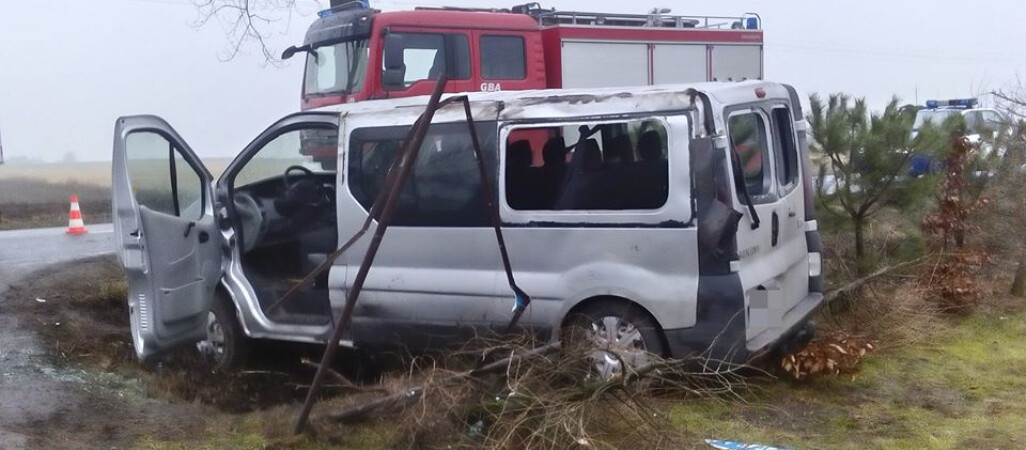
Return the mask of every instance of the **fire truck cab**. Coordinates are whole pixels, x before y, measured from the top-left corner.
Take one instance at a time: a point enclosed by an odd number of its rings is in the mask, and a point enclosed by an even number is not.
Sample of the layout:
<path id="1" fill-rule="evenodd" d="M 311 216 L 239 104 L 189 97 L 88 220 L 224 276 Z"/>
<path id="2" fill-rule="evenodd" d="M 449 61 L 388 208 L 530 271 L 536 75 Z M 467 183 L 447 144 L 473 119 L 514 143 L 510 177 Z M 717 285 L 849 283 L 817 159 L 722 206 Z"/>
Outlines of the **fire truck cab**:
<path id="1" fill-rule="evenodd" d="M 371 9 L 366 1 L 333 2 L 331 9 L 322 11 L 308 30 L 303 46 L 292 46 L 281 55 L 286 59 L 300 52 L 307 53 L 301 107 L 307 109 L 366 100 L 427 95 L 438 75 L 444 71 L 449 78 L 446 92 L 457 92 L 629 86 L 724 80 L 762 79 L 763 75 L 763 35 L 759 16 L 749 13 L 739 17 L 670 16 L 665 9 L 646 15 L 588 13 L 545 10 L 535 3 L 513 7 L 508 10 L 475 10 L 444 8 L 383 12 Z"/>

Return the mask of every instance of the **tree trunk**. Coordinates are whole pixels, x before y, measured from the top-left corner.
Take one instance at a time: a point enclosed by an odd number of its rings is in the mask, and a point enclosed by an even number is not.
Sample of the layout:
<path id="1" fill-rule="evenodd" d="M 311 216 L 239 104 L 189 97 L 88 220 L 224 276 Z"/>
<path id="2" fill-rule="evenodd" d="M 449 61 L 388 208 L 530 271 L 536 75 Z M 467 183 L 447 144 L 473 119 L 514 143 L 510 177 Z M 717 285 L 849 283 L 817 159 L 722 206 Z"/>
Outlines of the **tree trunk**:
<path id="1" fill-rule="evenodd" d="M 864 221 L 863 217 L 853 217 L 853 223 L 855 238 L 855 254 L 857 274 L 861 275 L 869 271 L 868 262 L 865 254 Z"/>
<path id="2" fill-rule="evenodd" d="M 1026 297 L 1026 251 L 1020 248 L 1020 255 L 1018 259 L 1017 267 L 1010 291 L 1011 295 L 1019 297 Z"/>

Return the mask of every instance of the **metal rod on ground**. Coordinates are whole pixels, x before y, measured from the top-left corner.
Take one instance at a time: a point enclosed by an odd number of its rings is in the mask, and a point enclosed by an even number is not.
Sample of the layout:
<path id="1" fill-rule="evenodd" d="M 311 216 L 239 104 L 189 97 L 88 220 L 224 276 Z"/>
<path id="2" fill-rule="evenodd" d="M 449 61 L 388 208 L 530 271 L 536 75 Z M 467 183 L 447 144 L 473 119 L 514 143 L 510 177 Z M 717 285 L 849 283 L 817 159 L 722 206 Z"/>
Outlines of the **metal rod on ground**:
<path id="1" fill-rule="evenodd" d="M 486 374 L 500 371 L 515 363 L 526 359 L 543 356 L 556 352 L 560 349 L 561 343 L 558 341 L 501 359 L 485 365 L 479 368 L 458 373 L 445 378 L 438 385 L 445 385 Z M 345 421 L 360 417 L 386 407 L 402 405 L 419 398 L 424 393 L 426 386 L 418 386 L 405 389 L 400 392 L 333 414 L 328 414 L 327 418 L 338 421 Z"/>
<path id="2" fill-rule="evenodd" d="M 446 76 L 442 75 L 437 82 L 426 108 L 420 119 L 422 125 L 410 131 L 414 133 L 413 139 L 407 139 L 401 156 L 403 160 L 398 167 L 399 172 L 392 181 L 390 191 L 382 210 L 379 222 L 352 286 L 348 293 L 345 306 L 329 340 L 319 368 L 316 373 L 294 427 L 294 433 L 299 434 L 305 427 L 320 387 L 340 345 L 340 340 L 348 330 L 357 299 L 361 291 L 384 235 L 391 221 L 399 195 L 412 170 L 422 143 L 438 105 L 447 80 Z"/>

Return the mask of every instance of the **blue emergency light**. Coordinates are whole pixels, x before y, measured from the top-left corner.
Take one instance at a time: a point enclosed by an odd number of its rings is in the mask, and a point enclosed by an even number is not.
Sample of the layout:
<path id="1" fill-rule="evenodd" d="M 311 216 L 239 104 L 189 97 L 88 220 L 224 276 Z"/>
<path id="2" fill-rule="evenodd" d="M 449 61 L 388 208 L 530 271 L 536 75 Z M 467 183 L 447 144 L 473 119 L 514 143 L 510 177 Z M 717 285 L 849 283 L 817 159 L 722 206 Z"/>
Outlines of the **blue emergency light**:
<path id="1" fill-rule="evenodd" d="M 344 10 L 355 9 L 370 9 L 369 0 L 356 0 L 335 6 L 325 10 L 322 10 L 317 13 L 320 18 L 327 17 Z"/>
<path id="2" fill-rule="evenodd" d="M 974 107 L 978 101 L 976 98 L 968 98 L 964 99 L 936 100 L 930 100 L 926 101 L 926 108 L 931 109 L 936 109 L 940 107 L 967 109 Z"/>

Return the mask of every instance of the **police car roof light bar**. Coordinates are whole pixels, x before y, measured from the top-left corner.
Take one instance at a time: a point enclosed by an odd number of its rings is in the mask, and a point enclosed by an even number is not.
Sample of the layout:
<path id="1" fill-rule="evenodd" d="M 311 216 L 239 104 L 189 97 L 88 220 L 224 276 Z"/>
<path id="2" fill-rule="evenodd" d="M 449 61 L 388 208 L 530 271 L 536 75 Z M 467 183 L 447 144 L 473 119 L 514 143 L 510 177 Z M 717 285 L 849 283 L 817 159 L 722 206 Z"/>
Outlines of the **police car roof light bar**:
<path id="1" fill-rule="evenodd" d="M 964 99 L 934 100 L 928 100 L 926 103 L 926 108 L 931 109 L 936 109 L 941 107 L 966 109 L 973 108 L 979 100 L 975 98 L 966 98 Z"/>
<path id="2" fill-rule="evenodd" d="M 326 17 L 338 12 L 351 9 L 370 9 L 369 0 L 354 0 L 352 1 L 335 5 L 328 9 L 322 10 L 317 13 L 320 18 Z"/>

